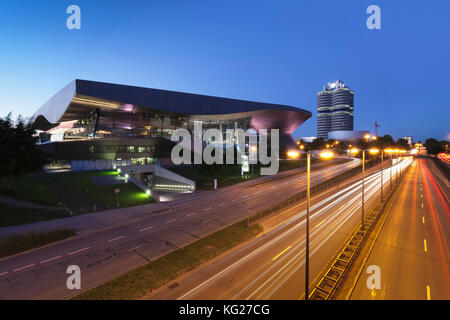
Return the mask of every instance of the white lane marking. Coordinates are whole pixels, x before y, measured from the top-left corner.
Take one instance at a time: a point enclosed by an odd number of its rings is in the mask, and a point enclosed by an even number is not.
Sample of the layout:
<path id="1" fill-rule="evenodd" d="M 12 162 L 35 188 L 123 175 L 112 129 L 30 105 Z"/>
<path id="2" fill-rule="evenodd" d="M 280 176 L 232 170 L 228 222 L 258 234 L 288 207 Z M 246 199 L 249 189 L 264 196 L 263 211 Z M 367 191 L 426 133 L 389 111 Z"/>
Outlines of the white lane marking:
<path id="1" fill-rule="evenodd" d="M 90 249 L 90 247 L 87 247 L 74 251 L 68 253 L 69 256 L 75 254 L 79 253 L 86 250 Z"/>
<path id="2" fill-rule="evenodd" d="M 424 241 L 424 251 L 427 252 L 427 243 L 425 238 Z"/>
<path id="3" fill-rule="evenodd" d="M 426 287 L 427 289 L 427 300 L 431 300 L 430 286 L 427 285 Z"/>
<path id="4" fill-rule="evenodd" d="M 423 224 L 425 224 L 425 219 L 423 215 L 422 220 Z"/>
<path id="5" fill-rule="evenodd" d="M 46 259 L 40 262 L 42 264 L 53 261 L 62 257 L 64 256 L 61 255 L 57 255 L 59 256 L 51 257 L 53 258 Z"/>
<path id="6" fill-rule="evenodd" d="M 121 235 L 121 236 L 111 239 L 107 241 L 108 243 L 116 241 L 125 237 L 125 235 Z"/>
<path id="7" fill-rule="evenodd" d="M 172 219 L 165 222 L 166 224 L 174 221 L 177 220 L 176 218 L 174 219 Z"/>
<path id="8" fill-rule="evenodd" d="M 139 231 L 139 232 L 143 232 L 149 230 L 153 228 L 153 226 L 149 226 L 151 227 L 144 228 L 140 230 Z"/>
<path id="9" fill-rule="evenodd" d="M 421 202 L 421 207 L 424 208 L 423 202 L 422 204 Z"/>
<path id="10" fill-rule="evenodd" d="M 4 273 L 0 273 L 0 277 L 1 276 L 8 274 L 8 272 L 2 272 Z"/>
<path id="11" fill-rule="evenodd" d="M 421 193 L 421 198 L 423 198 L 423 195 Z"/>
<path id="12" fill-rule="evenodd" d="M 193 213 L 188 214 L 186 215 L 187 217 L 197 214 L 195 212 Z"/>
<path id="13" fill-rule="evenodd" d="M 211 209 L 212 209 L 212 207 L 208 207 L 208 208 L 203 209 L 203 211 L 207 211 Z"/>
<path id="14" fill-rule="evenodd" d="M 130 252 L 134 250 L 138 249 L 144 246 L 145 245 L 141 245 L 136 247 L 135 247 L 127 251 L 129 251 Z"/>
<path id="15" fill-rule="evenodd" d="M 21 267 L 14 269 L 13 272 L 17 272 L 31 267 L 35 265 L 34 263 L 32 264 L 31 264 Z"/>
<path id="16" fill-rule="evenodd" d="M 218 218 L 221 216 L 216 216 L 214 217 L 213 217 L 209 219 L 203 221 L 202 223 L 205 223 Z"/>

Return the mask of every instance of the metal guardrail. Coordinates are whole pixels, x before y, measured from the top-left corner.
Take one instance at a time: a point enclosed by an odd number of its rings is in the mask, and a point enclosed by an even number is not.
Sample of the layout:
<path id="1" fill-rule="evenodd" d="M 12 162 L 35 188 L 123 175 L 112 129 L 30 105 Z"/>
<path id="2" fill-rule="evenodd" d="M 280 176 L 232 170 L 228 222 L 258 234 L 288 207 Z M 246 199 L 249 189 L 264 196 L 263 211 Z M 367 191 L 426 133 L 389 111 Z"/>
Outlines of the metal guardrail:
<path id="1" fill-rule="evenodd" d="M 353 261 L 362 245 L 367 235 L 370 231 L 375 223 L 380 213 L 384 208 L 385 200 L 377 202 L 379 203 L 373 208 L 365 219 L 364 227 L 359 226 L 347 240 L 343 247 L 334 258 L 332 262 L 323 274 L 311 293 L 309 299 L 314 300 L 328 300 L 331 295 L 342 278 L 345 272 L 349 267 Z"/>
<path id="2" fill-rule="evenodd" d="M 328 300 L 335 291 L 337 287 L 357 256 L 368 235 L 376 223 L 388 200 L 396 189 L 401 181 L 401 178 L 394 187 L 388 194 L 386 198 L 376 204 L 370 211 L 364 221 L 364 226 L 359 225 L 346 241 L 343 246 L 333 258 L 317 281 L 309 297 L 310 300 Z"/>

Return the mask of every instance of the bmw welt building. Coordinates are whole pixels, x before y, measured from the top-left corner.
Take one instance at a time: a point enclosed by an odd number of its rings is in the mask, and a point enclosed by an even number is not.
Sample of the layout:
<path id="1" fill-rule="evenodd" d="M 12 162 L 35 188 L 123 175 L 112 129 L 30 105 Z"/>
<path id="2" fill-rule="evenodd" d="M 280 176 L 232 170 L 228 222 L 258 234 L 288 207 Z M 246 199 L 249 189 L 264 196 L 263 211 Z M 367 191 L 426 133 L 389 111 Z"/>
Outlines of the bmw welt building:
<path id="1" fill-rule="evenodd" d="M 280 139 L 280 151 L 284 148 L 296 148 L 295 142 L 291 135 L 294 130 L 312 115 L 309 111 L 290 106 L 232 99 L 194 94 L 123 85 L 82 80 L 75 80 L 59 91 L 33 115 L 35 124 L 40 133 L 40 145 L 50 156 L 53 161 L 65 163 L 71 166 L 72 171 L 98 170 L 111 169 L 124 166 L 135 166 L 151 164 L 169 165 L 171 150 L 174 144 L 171 140 L 171 133 L 178 128 L 184 128 L 192 132 L 194 121 L 201 121 L 203 129 L 214 128 L 220 129 L 224 133 L 226 129 L 253 129 L 257 132 L 261 129 L 279 129 Z"/>

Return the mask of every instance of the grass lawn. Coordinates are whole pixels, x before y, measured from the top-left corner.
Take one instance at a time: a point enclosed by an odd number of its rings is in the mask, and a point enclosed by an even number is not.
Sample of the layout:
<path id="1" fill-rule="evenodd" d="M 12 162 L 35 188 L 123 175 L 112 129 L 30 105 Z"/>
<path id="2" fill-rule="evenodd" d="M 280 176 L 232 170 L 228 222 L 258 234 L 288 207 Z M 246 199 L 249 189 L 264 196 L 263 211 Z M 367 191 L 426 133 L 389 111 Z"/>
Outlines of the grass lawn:
<path id="1" fill-rule="evenodd" d="M 62 229 L 64 230 L 59 230 L 40 233 L 31 233 L 23 235 L 13 235 L 6 238 L 0 240 L 0 258 L 12 255 L 21 252 L 42 246 L 54 242 L 59 241 L 72 236 L 76 235 L 75 230 L 71 229 Z"/>
<path id="2" fill-rule="evenodd" d="M 60 201 L 76 214 L 92 212 L 116 207 L 119 201 L 120 207 L 126 207 L 150 203 L 153 199 L 132 183 L 126 183 L 110 185 L 97 185 L 89 178 L 97 176 L 118 175 L 117 171 L 98 171 L 75 173 L 48 174 L 42 171 L 36 173 L 20 179 L 15 179 L 11 181 L 11 190 L 8 190 L 6 178 L 0 179 L 0 194 L 22 200 L 42 205 L 51 206 L 57 206 Z M 49 214 L 42 212 L 33 216 L 42 216 L 43 219 L 34 220 L 29 222 L 51 219 Z M 120 188 L 120 194 L 115 194 L 114 189 Z"/>
<path id="3" fill-rule="evenodd" d="M 57 206 L 57 200 L 54 194 L 47 188 L 42 183 L 35 175 L 29 175 L 19 179 L 12 179 L 10 183 L 10 191 L 8 188 L 8 180 L 2 176 L 0 179 L 0 194 L 33 203 L 42 205 L 51 206 Z"/>
<path id="4" fill-rule="evenodd" d="M 56 210 L 34 209 L 11 207 L 7 206 L 3 204 L 0 204 L 0 227 L 5 227 L 9 226 L 26 224 L 35 222 L 67 217 L 70 215 L 64 210 Z"/>
<path id="5" fill-rule="evenodd" d="M 193 269 L 208 260 L 222 253 L 236 245 L 251 238 L 262 231 L 262 227 L 257 224 L 247 227 L 245 220 L 218 231 L 189 245 L 178 249 L 162 257 L 143 266 L 89 290 L 73 298 L 74 299 L 90 300 L 99 299 L 103 300 L 109 299 L 113 300 L 122 299 L 137 299 L 141 298 L 155 289 L 160 287 L 184 273 Z"/>
<path id="6" fill-rule="evenodd" d="M 110 185 L 98 185 L 89 178 L 99 176 L 118 175 L 117 171 L 110 171 L 100 171 L 73 173 L 53 174 L 41 174 L 43 180 L 44 180 L 47 187 L 52 193 L 75 213 L 81 213 L 94 212 L 94 205 L 97 210 L 116 207 L 118 201 L 121 207 L 126 207 L 150 203 L 154 200 L 133 183 L 121 183 Z M 120 188 L 120 193 L 116 194 L 113 190 Z"/>

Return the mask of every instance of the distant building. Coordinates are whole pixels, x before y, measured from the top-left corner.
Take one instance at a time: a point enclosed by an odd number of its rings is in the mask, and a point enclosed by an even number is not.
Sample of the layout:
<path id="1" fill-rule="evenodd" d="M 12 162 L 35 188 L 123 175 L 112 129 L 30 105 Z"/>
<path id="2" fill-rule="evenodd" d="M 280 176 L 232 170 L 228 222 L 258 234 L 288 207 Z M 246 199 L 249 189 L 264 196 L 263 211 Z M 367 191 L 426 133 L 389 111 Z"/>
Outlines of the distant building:
<path id="1" fill-rule="evenodd" d="M 348 131 L 353 131 L 354 105 L 354 92 L 341 81 L 339 80 L 332 82 L 328 82 L 326 86 L 323 87 L 323 91 L 318 92 L 317 97 L 317 138 L 329 139 L 328 133 L 332 131 L 339 131 L 343 130 Z"/>
<path id="2" fill-rule="evenodd" d="M 407 141 L 409 146 L 412 146 L 412 137 L 410 136 L 406 136 L 401 139 L 403 139 Z"/>
<path id="3" fill-rule="evenodd" d="M 364 139 L 366 135 L 370 134 L 370 132 L 365 130 L 354 131 L 350 130 L 336 130 L 338 131 L 333 131 L 329 132 L 328 137 L 328 139 L 336 140 L 341 141 L 355 141 L 359 139 Z"/>
<path id="4" fill-rule="evenodd" d="M 175 143 L 171 141 L 172 132 L 179 128 L 194 132 L 194 122 L 199 121 L 205 129 L 212 128 L 218 129 L 223 134 L 229 129 L 253 130 L 258 133 L 260 129 L 279 129 L 280 148 L 297 148 L 292 132 L 311 116 L 311 112 L 291 106 L 248 101 L 155 89 L 83 80 L 77 79 L 59 91 L 45 104 L 34 115 L 36 129 L 40 130 L 40 147 L 49 154 L 53 163 L 70 165 L 72 171 L 105 170 L 126 166 L 158 164 L 163 166 L 171 164 L 171 151 Z"/>
<path id="5" fill-rule="evenodd" d="M 314 141 L 317 137 L 313 136 L 309 136 L 311 137 L 302 137 L 298 138 L 298 141 L 303 140 L 305 142 L 306 142 L 310 143 Z"/>

